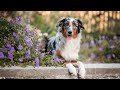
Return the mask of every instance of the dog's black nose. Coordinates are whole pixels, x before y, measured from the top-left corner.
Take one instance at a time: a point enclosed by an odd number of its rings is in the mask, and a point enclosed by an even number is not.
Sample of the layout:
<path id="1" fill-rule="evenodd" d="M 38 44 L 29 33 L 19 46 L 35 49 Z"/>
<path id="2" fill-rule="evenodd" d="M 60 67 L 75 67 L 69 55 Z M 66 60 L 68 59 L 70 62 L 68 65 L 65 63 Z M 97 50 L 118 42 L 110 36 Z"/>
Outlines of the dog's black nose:
<path id="1" fill-rule="evenodd" d="M 68 35 L 69 33 L 71 36 L 72 32 L 73 31 L 68 31 Z"/>

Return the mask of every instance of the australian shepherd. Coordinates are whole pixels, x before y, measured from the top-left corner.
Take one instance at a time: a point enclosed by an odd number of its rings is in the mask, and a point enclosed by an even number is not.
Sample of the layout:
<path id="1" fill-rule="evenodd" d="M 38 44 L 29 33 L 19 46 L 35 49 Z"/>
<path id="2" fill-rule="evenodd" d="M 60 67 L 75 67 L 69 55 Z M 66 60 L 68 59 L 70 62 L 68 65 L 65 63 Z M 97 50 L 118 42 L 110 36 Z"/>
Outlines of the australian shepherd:
<path id="1" fill-rule="evenodd" d="M 58 22 L 56 28 L 57 26 L 57 32 L 56 36 L 53 37 L 48 40 L 46 37 L 45 43 L 43 47 L 44 47 L 46 52 L 50 52 L 52 55 L 52 51 L 55 50 L 55 53 L 53 55 L 55 59 L 57 57 L 63 60 L 65 64 L 68 69 L 69 73 L 71 73 L 73 75 L 83 78 L 85 77 L 85 71 L 84 64 L 77 59 L 79 59 L 79 55 L 78 54 L 80 50 L 81 35 L 83 30 L 84 30 L 84 28 L 83 24 L 81 20 L 77 18 L 67 17 L 68 18 L 62 17 Z M 75 65 L 79 66 L 78 67 L 78 72 L 74 66 Z"/>

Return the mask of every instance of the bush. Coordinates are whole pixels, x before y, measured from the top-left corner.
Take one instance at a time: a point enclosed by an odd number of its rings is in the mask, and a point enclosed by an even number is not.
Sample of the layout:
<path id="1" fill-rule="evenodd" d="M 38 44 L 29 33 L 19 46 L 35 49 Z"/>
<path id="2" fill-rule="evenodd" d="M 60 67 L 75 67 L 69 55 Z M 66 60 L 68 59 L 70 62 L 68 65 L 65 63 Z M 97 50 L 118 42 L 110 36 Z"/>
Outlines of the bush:
<path id="1" fill-rule="evenodd" d="M 81 45 L 81 49 L 80 54 L 81 59 L 86 59 L 90 58 L 92 60 L 104 63 L 104 62 L 107 63 L 119 63 L 120 61 L 120 48 L 119 50 L 120 44 L 120 37 L 114 33 L 104 33 L 106 34 L 100 33 L 99 34 L 93 33 L 92 35 L 89 33 L 87 33 L 85 38 L 84 34 L 85 35 L 84 33 Z"/>
<path id="2" fill-rule="evenodd" d="M 41 41 L 42 36 L 38 36 L 37 32 L 35 30 L 29 29 L 30 25 L 30 21 L 28 18 L 27 23 L 28 24 L 23 25 L 21 24 L 22 18 L 20 17 L 16 17 L 16 19 L 9 22 L 4 18 L 1 17 L 0 20 L 0 51 L 0 65 L 3 66 L 9 65 L 7 66 L 16 65 L 23 65 L 21 66 L 31 65 L 39 67 L 41 65 L 56 65 L 53 60 L 52 57 L 52 56 L 45 55 L 45 53 L 42 53 L 41 50 Z"/>

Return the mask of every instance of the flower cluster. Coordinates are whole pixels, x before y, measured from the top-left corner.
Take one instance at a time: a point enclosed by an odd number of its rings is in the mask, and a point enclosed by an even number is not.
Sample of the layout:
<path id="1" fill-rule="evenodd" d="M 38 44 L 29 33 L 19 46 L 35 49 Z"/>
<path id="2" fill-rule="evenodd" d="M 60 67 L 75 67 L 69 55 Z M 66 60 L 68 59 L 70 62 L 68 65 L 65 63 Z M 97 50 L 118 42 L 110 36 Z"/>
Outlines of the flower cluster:
<path id="1" fill-rule="evenodd" d="M 41 51 L 41 46 L 40 46 L 41 41 L 40 41 L 42 36 L 38 36 L 37 32 L 36 31 L 29 28 L 30 26 L 30 19 L 28 19 L 26 23 L 27 23 L 24 27 L 21 23 L 22 20 L 24 20 L 20 17 L 16 17 L 14 23 L 13 21 L 9 22 L 6 21 L 8 26 L 4 25 L 4 29 L 5 28 L 7 29 L 5 30 L 2 28 L 0 28 L 0 32 L 1 32 L 0 36 L 3 36 L 1 37 L 0 38 L 0 62 L 3 62 L 3 64 L 6 59 L 8 61 L 6 62 L 11 62 L 24 64 L 24 63 L 28 64 L 26 63 L 32 63 L 37 67 L 38 67 L 43 64 L 49 64 L 49 60 L 51 65 L 52 64 L 55 62 L 52 60 L 52 56 L 46 56 L 44 52 L 43 54 Z M 5 31 L 8 31 L 8 33 L 7 35 Z M 8 28 L 9 27 L 11 28 Z"/>
<path id="2" fill-rule="evenodd" d="M 82 46 L 81 50 L 83 55 L 86 54 L 86 58 L 88 54 L 88 58 L 94 59 L 98 60 L 98 61 L 103 59 L 103 61 L 106 60 L 106 62 L 107 62 L 113 59 L 115 60 L 120 59 L 120 56 L 118 54 L 120 50 L 119 48 L 120 44 L 120 37 L 118 37 L 118 36 L 114 34 L 115 35 L 109 35 L 105 34 L 107 35 L 101 35 L 98 39 L 94 38 L 90 40 L 90 39 L 83 42 L 81 46 Z"/>

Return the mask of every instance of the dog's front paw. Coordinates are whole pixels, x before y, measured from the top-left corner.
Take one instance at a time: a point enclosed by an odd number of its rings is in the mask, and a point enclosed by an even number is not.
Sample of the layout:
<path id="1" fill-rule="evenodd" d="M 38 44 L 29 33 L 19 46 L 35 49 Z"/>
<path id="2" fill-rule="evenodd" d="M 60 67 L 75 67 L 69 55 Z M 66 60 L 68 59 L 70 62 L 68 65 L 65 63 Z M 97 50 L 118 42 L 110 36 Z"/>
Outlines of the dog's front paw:
<path id="1" fill-rule="evenodd" d="M 82 62 L 78 62 L 78 78 L 80 78 L 84 79 L 86 74 L 85 68 L 83 63 Z"/>
<path id="2" fill-rule="evenodd" d="M 66 64 L 67 69 L 68 67 L 68 72 L 72 75 L 78 76 L 77 75 L 76 68 L 70 63 L 68 64 Z"/>

